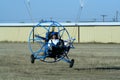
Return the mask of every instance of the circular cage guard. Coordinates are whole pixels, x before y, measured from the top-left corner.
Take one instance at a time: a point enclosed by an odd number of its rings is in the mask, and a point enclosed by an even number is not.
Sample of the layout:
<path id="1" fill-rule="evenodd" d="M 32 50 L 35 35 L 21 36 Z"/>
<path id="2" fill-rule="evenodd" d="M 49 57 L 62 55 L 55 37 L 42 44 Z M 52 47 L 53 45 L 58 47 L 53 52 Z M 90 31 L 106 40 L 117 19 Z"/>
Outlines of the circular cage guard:
<path id="1" fill-rule="evenodd" d="M 46 51 L 48 43 L 45 41 L 48 40 L 48 36 L 47 33 L 54 32 L 58 32 L 59 38 L 60 38 L 65 41 L 70 40 L 70 36 L 68 32 L 64 26 L 63 26 L 59 23 L 55 21 L 42 21 L 40 22 L 35 26 L 33 27 L 29 35 L 29 38 L 28 43 L 29 49 L 31 53 L 32 58 L 32 62 L 34 62 L 34 59 L 38 59 L 42 61 L 50 63 L 59 61 L 63 59 L 64 59 L 64 57 L 68 54 L 66 53 L 62 54 L 62 56 L 56 59 L 47 57 L 50 55 L 48 54 L 44 54 Z"/>

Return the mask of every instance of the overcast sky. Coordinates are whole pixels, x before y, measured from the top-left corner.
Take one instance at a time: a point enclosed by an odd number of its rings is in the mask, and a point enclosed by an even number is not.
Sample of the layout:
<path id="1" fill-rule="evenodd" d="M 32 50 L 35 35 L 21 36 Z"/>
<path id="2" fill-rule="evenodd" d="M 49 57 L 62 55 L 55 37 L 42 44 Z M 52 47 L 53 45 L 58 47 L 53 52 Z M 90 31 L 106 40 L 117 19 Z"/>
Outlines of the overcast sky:
<path id="1" fill-rule="evenodd" d="M 50 20 L 50 19 L 61 22 L 66 21 L 73 21 L 71 22 L 80 21 L 98 21 L 102 21 L 103 19 L 103 16 L 100 15 L 107 15 L 104 18 L 107 21 L 113 21 L 117 14 L 119 15 L 116 17 L 120 18 L 120 0 L 0 0 L 0 23 L 5 22 L 37 22 L 43 19 L 44 20 Z M 119 20 L 120 22 L 120 19 Z"/>

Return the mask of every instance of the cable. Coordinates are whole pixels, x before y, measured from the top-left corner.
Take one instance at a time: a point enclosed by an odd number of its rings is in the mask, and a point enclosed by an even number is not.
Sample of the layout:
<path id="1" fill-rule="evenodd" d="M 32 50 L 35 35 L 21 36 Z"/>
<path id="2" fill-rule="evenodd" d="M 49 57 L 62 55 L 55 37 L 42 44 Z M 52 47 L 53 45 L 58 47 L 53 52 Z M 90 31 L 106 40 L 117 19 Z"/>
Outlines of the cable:
<path id="1" fill-rule="evenodd" d="M 84 0 L 80 0 L 80 7 L 78 9 L 77 18 L 76 16 L 76 21 L 74 22 L 79 22 L 80 18 L 81 20 L 81 15 L 83 10 L 84 2 Z"/>
<path id="2" fill-rule="evenodd" d="M 33 16 L 32 17 L 31 7 L 30 0 L 26 0 L 28 1 L 24 0 L 25 5 L 27 9 L 27 10 L 32 22 L 34 23 Z"/>

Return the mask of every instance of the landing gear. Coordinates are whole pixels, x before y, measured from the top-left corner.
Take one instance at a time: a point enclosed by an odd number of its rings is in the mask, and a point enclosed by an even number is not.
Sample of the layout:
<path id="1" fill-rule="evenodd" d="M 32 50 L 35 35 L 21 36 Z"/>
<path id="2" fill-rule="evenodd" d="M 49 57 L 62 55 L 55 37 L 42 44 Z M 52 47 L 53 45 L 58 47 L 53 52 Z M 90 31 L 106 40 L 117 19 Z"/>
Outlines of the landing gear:
<path id="1" fill-rule="evenodd" d="M 34 63 L 35 62 L 35 58 L 33 54 L 29 57 L 31 58 L 31 63 Z"/>
<path id="2" fill-rule="evenodd" d="M 74 59 L 72 59 L 70 63 L 69 68 L 72 68 L 74 64 Z"/>

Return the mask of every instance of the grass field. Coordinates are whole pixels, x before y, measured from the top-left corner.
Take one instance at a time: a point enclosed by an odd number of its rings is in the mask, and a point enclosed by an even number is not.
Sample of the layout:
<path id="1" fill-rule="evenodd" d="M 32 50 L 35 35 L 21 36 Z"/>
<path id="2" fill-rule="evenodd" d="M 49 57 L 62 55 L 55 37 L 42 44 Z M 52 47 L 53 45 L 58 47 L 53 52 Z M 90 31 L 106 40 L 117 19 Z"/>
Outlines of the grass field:
<path id="1" fill-rule="evenodd" d="M 41 61 L 36 61 L 35 64 L 31 64 L 30 61 L 30 54 L 27 43 L 9 43 L 1 42 L 0 45 L 0 80 L 120 80 L 120 44 L 75 44 L 75 49 L 71 49 L 69 55 L 71 59 L 75 59 L 75 63 L 73 67 L 74 68 L 69 68 L 69 64 L 61 61 L 57 63 L 52 63 L 52 64 L 40 62 Z"/>

